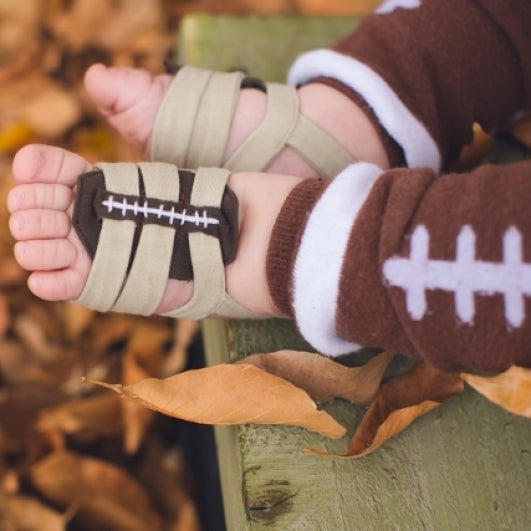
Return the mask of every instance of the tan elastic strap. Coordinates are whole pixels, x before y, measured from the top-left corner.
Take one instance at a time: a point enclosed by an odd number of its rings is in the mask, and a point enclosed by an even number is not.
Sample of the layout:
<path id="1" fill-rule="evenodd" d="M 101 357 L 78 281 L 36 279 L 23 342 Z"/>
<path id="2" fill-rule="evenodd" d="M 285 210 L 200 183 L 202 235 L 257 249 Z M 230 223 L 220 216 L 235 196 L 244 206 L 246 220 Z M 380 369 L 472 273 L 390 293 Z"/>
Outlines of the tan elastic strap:
<path id="1" fill-rule="evenodd" d="M 183 306 L 164 315 L 172 317 L 185 317 L 189 319 L 201 319 L 212 313 L 211 310 L 221 302 L 225 293 L 225 274 L 219 241 L 214 237 L 199 232 L 189 234 L 189 240 L 191 260 L 194 273 L 194 292 L 192 298 Z M 190 202 L 195 205 L 219 207 L 230 171 L 218 168 L 206 169 L 200 168 L 195 175 Z"/>
<path id="2" fill-rule="evenodd" d="M 175 164 L 179 167 L 184 168 L 191 137 L 199 107 L 205 90 L 213 73 L 210 71 L 184 66 L 177 73 L 167 91 L 159 108 L 155 122 L 151 144 L 150 156 L 151 160 L 169 162 Z"/>
<path id="3" fill-rule="evenodd" d="M 299 112 L 298 105 L 298 95 L 294 87 L 272 83 L 267 83 L 267 102 L 266 115 L 259 125 L 229 159 L 224 166 L 233 172 L 250 170 L 259 171 L 265 170 L 269 164 L 285 145 L 295 126 Z"/>
<path id="4" fill-rule="evenodd" d="M 171 226 L 164 226 L 147 224 L 143 227 L 131 268 L 122 291 L 112 310 L 143 315 L 152 315 L 158 307 L 162 299 L 168 279 L 175 237 L 175 229 Z M 139 163 L 142 173 L 146 196 L 162 200 L 178 201 L 180 187 L 178 171 L 176 167 L 163 163 Z"/>
<path id="5" fill-rule="evenodd" d="M 355 162 L 348 152 L 326 133 L 320 128 L 300 113 L 297 122 L 293 131 L 286 143 L 294 149 L 324 177 L 333 177 L 340 173 L 347 166 Z"/>
<path id="6" fill-rule="evenodd" d="M 109 219 L 104 219 L 98 244 L 90 272 L 83 292 L 74 302 L 98 311 L 105 312 L 110 310 L 119 295 L 126 277 L 135 230 L 135 224 L 131 221 L 120 221 Z M 96 166 L 104 172 L 105 186 L 110 192 L 133 195 L 138 195 L 138 169 L 136 164 L 130 163 L 120 163 L 114 164 L 100 163 Z"/>
<path id="7" fill-rule="evenodd" d="M 233 116 L 242 81 L 244 77 L 242 73 L 214 73 L 211 77 L 205 90 L 198 110 L 189 145 L 185 163 L 187 168 L 212 167 L 222 167 L 225 150 L 227 144 Z"/>
<path id="8" fill-rule="evenodd" d="M 219 242 L 215 237 L 200 233 L 189 233 L 189 239 L 191 259 L 194 273 L 194 292 L 191 300 L 181 307 L 163 315 L 176 318 L 201 319 L 210 315 L 217 314 L 239 318 L 256 316 L 236 303 L 226 295 L 225 270 L 222 258 Z M 230 174 L 229 170 L 217 168 L 200 168 L 196 173 L 191 195 L 190 202 L 195 205 L 220 207 L 221 202 L 227 180 Z"/>

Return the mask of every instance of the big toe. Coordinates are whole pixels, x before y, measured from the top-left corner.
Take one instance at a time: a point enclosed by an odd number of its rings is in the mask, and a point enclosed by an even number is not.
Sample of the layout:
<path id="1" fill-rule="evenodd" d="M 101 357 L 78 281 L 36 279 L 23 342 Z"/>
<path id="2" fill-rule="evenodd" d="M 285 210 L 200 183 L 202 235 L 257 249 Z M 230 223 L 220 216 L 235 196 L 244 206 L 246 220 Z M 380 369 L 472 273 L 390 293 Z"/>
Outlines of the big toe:
<path id="1" fill-rule="evenodd" d="M 123 67 L 106 67 L 99 63 L 89 68 L 85 75 L 85 86 L 88 94 L 99 110 L 119 132 L 127 140 L 138 149 L 145 151 L 150 138 L 158 108 L 171 78 L 165 75 L 154 77 L 146 70 Z"/>
<path id="2" fill-rule="evenodd" d="M 112 115 L 125 112 L 149 95 L 154 80 L 148 71 L 124 67 L 107 67 L 101 63 L 90 66 L 85 75 L 85 86 L 88 94 L 101 112 L 107 115 Z"/>

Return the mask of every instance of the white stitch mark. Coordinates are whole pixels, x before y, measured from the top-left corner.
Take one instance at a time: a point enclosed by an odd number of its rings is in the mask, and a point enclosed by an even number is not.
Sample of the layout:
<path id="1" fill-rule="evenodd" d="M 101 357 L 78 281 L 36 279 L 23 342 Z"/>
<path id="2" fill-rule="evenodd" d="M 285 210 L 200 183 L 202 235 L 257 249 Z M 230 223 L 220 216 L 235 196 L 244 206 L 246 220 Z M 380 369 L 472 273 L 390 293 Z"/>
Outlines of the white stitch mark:
<path id="1" fill-rule="evenodd" d="M 386 0 L 373 12 L 381 15 L 386 14 L 391 12 L 398 8 L 409 9 L 415 9 L 421 6 L 421 0 Z"/>
<path id="2" fill-rule="evenodd" d="M 455 261 L 433 260 L 429 259 L 429 233 L 424 225 L 418 225 L 412 234 L 410 254 L 408 258 L 392 257 L 383 264 L 383 275 L 391 285 L 402 288 L 405 292 L 407 310 L 413 320 L 421 320 L 427 311 L 426 290 L 433 290 L 437 289 L 454 292 L 456 314 L 463 323 L 472 324 L 475 313 L 475 295 L 492 295 L 498 293 L 503 295 L 506 321 L 509 327 L 520 327 L 526 317 L 524 296 L 531 296 L 531 264 L 523 262 L 522 249 L 522 235 L 516 227 L 512 226 L 505 231 L 503 238 L 503 261 L 499 263 L 475 260 L 476 236 L 473 229 L 468 225 L 462 227 L 457 237 Z"/>
<path id="3" fill-rule="evenodd" d="M 219 225 L 219 219 L 208 217 L 206 210 L 203 210 L 202 219 L 197 210 L 193 216 L 186 215 L 186 208 L 181 213 L 175 212 L 173 206 L 170 211 L 165 211 L 163 203 L 157 208 L 147 206 L 149 201 L 145 201 L 142 210 L 143 215 L 147 218 L 149 214 L 156 215 L 159 220 L 162 217 L 168 218 L 169 224 L 173 225 L 175 219 L 179 220 L 181 225 L 187 222 L 195 224 L 196 226 L 203 225 L 205 229 L 210 225 Z M 133 211 L 136 215 L 138 211 L 138 206 L 136 202 L 132 205 L 128 204 L 127 199 L 123 198 L 122 202 L 116 202 L 111 194 L 107 199 L 102 202 L 102 205 L 107 208 L 108 213 L 112 212 L 114 208 L 120 209 L 124 217 L 127 211 Z"/>

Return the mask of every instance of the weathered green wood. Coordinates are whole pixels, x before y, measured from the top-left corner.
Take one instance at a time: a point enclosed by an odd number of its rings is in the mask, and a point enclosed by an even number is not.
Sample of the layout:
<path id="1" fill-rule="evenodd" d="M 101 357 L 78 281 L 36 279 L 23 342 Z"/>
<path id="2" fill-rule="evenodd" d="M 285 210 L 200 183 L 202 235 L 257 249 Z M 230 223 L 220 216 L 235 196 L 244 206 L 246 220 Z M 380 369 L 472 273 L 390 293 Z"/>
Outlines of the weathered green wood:
<path id="1" fill-rule="evenodd" d="M 220 70 L 242 70 L 250 74 L 268 81 L 284 81 L 285 74 L 294 57 L 304 51 L 318 47 L 324 47 L 350 32 L 357 25 L 359 17 L 269 17 L 263 18 L 253 17 L 203 16 L 199 15 L 184 18 L 179 30 L 178 53 L 179 62 Z"/>
<path id="2" fill-rule="evenodd" d="M 349 434 L 339 441 L 331 441 L 298 428 L 263 426 L 216 427 L 216 433 L 224 503 L 228 530 L 379 530 L 395 529 L 524 531 L 531 528 L 531 421 L 506 413 L 470 389 L 464 395 L 454 399 L 420 419 L 373 454 L 358 460 L 336 460 L 305 454 L 304 447 L 311 447 L 337 452 L 344 451 L 350 436 L 363 414 L 362 409 L 339 400 L 325 408 L 349 428 Z M 179 62 L 224 69 L 245 68 L 250 74 L 281 81 L 292 57 L 304 49 L 325 45 L 349 31 L 356 21 L 349 19 L 270 18 L 266 19 L 194 16 L 183 21 L 178 48 Z M 282 321 L 209 321 L 203 323 L 206 355 L 209 364 L 235 360 L 252 353 L 288 348 L 307 349 L 290 323 Z"/>

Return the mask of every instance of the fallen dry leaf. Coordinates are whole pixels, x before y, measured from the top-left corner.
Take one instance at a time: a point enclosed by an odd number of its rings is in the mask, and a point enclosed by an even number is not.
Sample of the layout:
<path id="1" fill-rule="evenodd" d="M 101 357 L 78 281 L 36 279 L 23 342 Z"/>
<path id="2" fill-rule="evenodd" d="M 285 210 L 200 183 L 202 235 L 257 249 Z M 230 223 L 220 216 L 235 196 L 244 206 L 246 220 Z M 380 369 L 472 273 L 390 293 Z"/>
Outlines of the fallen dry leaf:
<path id="1" fill-rule="evenodd" d="M 395 353 L 384 352 L 374 357 L 362 367 L 348 367 L 340 364 L 329 358 L 318 354 L 299 351 L 283 350 L 278 352 L 253 354 L 243 359 L 238 363 L 250 363 L 270 373 L 278 376 L 288 381 L 307 392 L 314 401 L 320 403 L 329 402 L 335 397 L 342 398 L 361 405 L 368 405 L 371 401 L 379 386 L 384 373 Z"/>
<path id="2" fill-rule="evenodd" d="M 50 139 L 54 139 L 58 137 L 65 131 L 76 123 L 80 119 L 82 110 L 78 100 L 73 92 L 65 89 L 51 82 L 50 85 L 39 90 L 23 105 L 19 112 L 19 117 L 22 124 L 29 127 L 31 131 L 39 135 Z"/>
<path id="3" fill-rule="evenodd" d="M 448 399 L 463 392 L 464 384 L 459 374 L 440 371 L 424 363 L 420 363 L 409 372 L 395 377 L 384 384 L 379 390 L 375 398 L 354 434 L 345 455 L 330 454 L 309 448 L 307 452 L 341 458 L 357 458 L 370 453 L 410 425 L 414 420 L 435 408 Z"/>
<path id="4" fill-rule="evenodd" d="M 162 368 L 162 376 L 168 376 L 180 372 L 185 368 L 187 361 L 187 355 L 188 349 L 194 338 L 197 334 L 199 330 L 199 322 L 195 320 L 181 319 L 175 320 L 173 331 L 173 347 L 167 355 Z"/>
<path id="5" fill-rule="evenodd" d="M 3 513 L 0 517 L 1 528 L 6 530 L 13 529 L 13 531 L 21 530 L 26 531 L 37 531 L 41 530 L 52 531 L 63 531 L 66 529 L 67 519 L 64 515 L 46 506 L 36 499 L 26 496 L 7 496 L 3 508 Z M 5 520 L 5 524 L 2 524 L 2 516 Z"/>
<path id="6" fill-rule="evenodd" d="M 249 364 L 221 364 L 210 367 L 188 371 L 163 379 L 150 378 L 129 386 L 106 384 L 94 381 L 89 382 L 109 388 L 125 397 L 163 414 L 199 423 L 222 425 L 228 425 L 249 423 L 290 425 L 302 427 L 319 433 L 330 438 L 338 438 L 344 435 L 346 430 L 326 412 L 317 410 L 316 405 L 305 392 L 286 381 Z"/>
<path id="7" fill-rule="evenodd" d="M 61 314 L 60 316 L 65 328 L 66 337 L 71 341 L 78 339 L 89 326 L 94 318 L 94 311 L 88 308 L 69 302 L 64 302 L 60 307 Z"/>
<path id="8" fill-rule="evenodd" d="M 39 432 L 59 432 L 65 435 L 70 435 L 79 441 L 88 441 L 100 438 L 112 437 L 121 433 L 123 429 L 121 411 L 121 404 L 119 398 L 108 393 L 100 393 L 93 396 L 62 403 L 57 407 L 44 410 L 40 413 L 35 426 Z"/>
<path id="9" fill-rule="evenodd" d="M 134 384 L 147 378 L 158 375 L 162 363 L 164 346 L 170 338 L 170 330 L 165 321 L 148 320 L 150 321 L 140 321 L 133 329 L 122 360 L 122 380 L 125 385 Z M 139 404 L 132 401 L 121 401 L 122 406 L 124 429 L 124 452 L 130 456 L 137 452 L 152 421 L 154 416 L 153 412 Z"/>
<path id="10" fill-rule="evenodd" d="M 156 531 L 161 529 L 161 523 L 151 501 L 142 486 L 131 476 L 121 468 L 99 459 L 81 456 L 69 451 L 58 451 L 47 456 L 32 466 L 30 472 L 30 477 L 33 484 L 43 496 L 64 509 L 72 505 L 76 506 L 77 510 L 75 518 L 82 520 L 83 524 L 93 529 L 140 531 Z"/>
<path id="11" fill-rule="evenodd" d="M 489 400 L 497 404 L 512 413 L 531 418 L 531 369 L 515 366 L 513 366 L 506 371 L 493 377 L 484 377 L 465 373 L 461 375 L 464 381 Z"/>
<path id="12" fill-rule="evenodd" d="M 146 432 L 153 420 L 154 412 L 133 401 L 121 401 L 121 407 L 124 429 L 124 450 L 127 455 L 134 455 L 138 450 Z M 122 361 L 122 378 L 126 385 L 134 384 L 147 378 L 151 375 L 139 364 L 138 359 L 135 355 L 133 350 L 128 349 L 125 354 Z"/>

